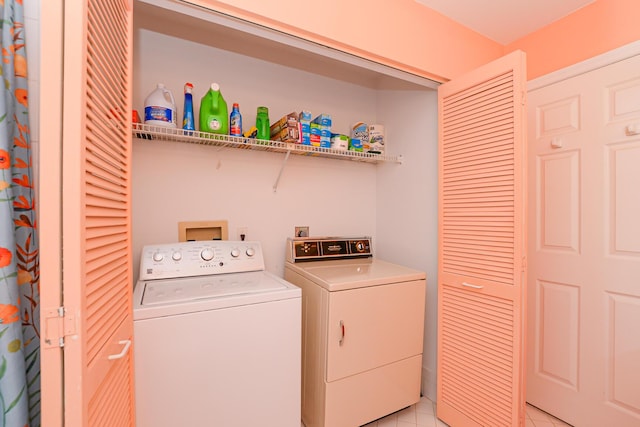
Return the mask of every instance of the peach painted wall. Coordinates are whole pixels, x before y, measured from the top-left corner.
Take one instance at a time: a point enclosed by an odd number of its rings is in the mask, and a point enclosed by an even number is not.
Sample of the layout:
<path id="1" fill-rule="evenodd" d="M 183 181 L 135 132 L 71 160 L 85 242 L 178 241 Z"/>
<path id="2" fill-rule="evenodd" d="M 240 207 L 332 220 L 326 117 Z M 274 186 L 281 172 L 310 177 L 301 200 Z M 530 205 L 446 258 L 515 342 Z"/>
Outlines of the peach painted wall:
<path id="1" fill-rule="evenodd" d="M 505 46 L 505 54 L 517 49 L 525 51 L 527 55 L 527 69 L 528 79 L 532 79 L 582 61 L 630 43 L 640 39 L 640 0 L 598 0 L 593 3 L 560 20 L 513 43 Z"/>
<path id="2" fill-rule="evenodd" d="M 439 81 L 446 81 L 503 55 L 503 46 L 453 21 L 413 0 L 326 0 L 322 2 L 311 2 L 307 0 L 273 0 L 269 1 L 247 0 L 194 0 L 190 2 L 257 23 L 413 73 Z"/>

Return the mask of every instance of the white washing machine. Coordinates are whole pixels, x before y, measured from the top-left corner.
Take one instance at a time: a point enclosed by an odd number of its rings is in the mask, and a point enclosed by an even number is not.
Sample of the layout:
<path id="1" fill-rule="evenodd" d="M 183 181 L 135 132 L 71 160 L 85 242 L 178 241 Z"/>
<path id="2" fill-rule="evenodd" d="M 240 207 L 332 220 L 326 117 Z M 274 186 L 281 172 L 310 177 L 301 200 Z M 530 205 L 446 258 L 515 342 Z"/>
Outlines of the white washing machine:
<path id="1" fill-rule="evenodd" d="M 300 427 L 301 341 L 301 289 L 265 271 L 260 242 L 198 241 L 144 247 L 141 259 L 140 277 L 134 289 L 134 339 L 136 415 L 137 427 L 214 426 L 237 427 L 258 426 L 269 427 Z"/>
<path id="2" fill-rule="evenodd" d="M 426 276 L 424 272 L 374 258 L 371 249 L 371 238 L 330 238 L 288 239 L 285 279 L 301 288 L 303 301 L 302 364 L 302 418 L 306 427 L 350 427 L 362 425 L 418 402 L 420 398 L 425 308 Z"/>

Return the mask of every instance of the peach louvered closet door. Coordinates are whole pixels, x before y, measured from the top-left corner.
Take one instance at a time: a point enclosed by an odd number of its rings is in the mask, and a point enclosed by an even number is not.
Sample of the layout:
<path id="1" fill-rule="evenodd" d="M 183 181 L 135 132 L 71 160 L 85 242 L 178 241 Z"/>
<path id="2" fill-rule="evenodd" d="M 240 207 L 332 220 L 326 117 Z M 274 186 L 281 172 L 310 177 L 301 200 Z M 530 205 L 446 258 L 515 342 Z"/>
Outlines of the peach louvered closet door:
<path id="1" fill-rule="evenodd" d="M 521 52 L 515 52 L 455 80 L 439 87 L 439 220 L 438 353 L 437 416 L 452 426 L 511 426 L 524 425 L 524 344 L 524 258 L 525 254 L 524 157 L 525 153 L 524 126 L 525 55 Z"/>
<path id="2" fill-rule="evenodd" d="M 64 53 L 60 69 L 52 68 L 50 72 L 61 74 L 62 87 L 49 90 L 53 98 L 41 100 L 46 109 L 59 103 L 62 109 L 62 129 L 58 140 L 61 164 L 60 225 L 62 300 L 64 311 L 60 340 L 50 334 L 43 352 L 43 366 L 50 381 L 43 381 L 43 424 L 48 426 L 89 427 L 117 427 L 134 426 L 132 284 L 131 227 L 131 126 L 132 0 L 93 0 L 59 1 L 48 0 L 47 8 L 63 22 L 64 35 L 57 46 Z M 57 415 L 48 400 L 63 404 L 64 412 Z M 61 371 L 55 360 L 63 364 L 60 380 L 56 380 L 52 368 Z M 52 334 L 53 319 L 47 318 L 45 328 Z M 44 47 L 57 47 L 48 39 L 43 42 Z M 59 402 L 60 384 L 63 390 L 63 402 Z M 62 350 L 54 347 L 63 339 Z M 53 31 L 43 37 L 56 37 Z M 53 141 L 56 135 L 45 135 Z M 54 285 L 50 281 L 42 286 Z"/>

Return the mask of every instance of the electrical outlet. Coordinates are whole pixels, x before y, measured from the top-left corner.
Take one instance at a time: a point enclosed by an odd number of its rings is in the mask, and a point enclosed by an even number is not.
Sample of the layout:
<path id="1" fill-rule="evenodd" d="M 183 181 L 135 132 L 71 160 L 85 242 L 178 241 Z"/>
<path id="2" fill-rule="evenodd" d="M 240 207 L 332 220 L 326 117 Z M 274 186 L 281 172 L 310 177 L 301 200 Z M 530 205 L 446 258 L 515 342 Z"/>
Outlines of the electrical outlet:
<path id="1" fill-rule="evenodd" d="M 295 229 L 295 237 L 309 237 L 309 227 L 307 226 L 296 226 Z"/>
<path id="2" fill-rule="evenodd" d="M 242 241 L 247 240 L 248 231 L 248 227 L 239 227 L 237 230 L 237 235 L 238 233 L 237 240 Z"/>

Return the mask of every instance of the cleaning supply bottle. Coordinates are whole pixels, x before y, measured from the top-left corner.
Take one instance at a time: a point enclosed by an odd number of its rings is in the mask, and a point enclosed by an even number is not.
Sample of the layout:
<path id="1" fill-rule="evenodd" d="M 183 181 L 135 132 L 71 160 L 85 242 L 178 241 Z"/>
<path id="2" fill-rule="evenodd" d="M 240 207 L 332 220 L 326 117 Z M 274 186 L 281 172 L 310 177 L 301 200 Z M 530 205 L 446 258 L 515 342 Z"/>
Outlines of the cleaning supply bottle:
<path id="1" fill-rule="evenodd" d="M 268 108 L 263 106 L 257 108 L 256 124 L 257 132 L 256 138 L 259 139 L 268 141 L 270 138 L 270 125 L 269 121 Z"/>
<path id="2" fill-rule="evenodd" d="M 228 135 L 229 129 L 228 122 L 229 116 L 226 102 L 221 94 L 220 87 L 217 83 L 212 83 L 210 88 L 201 100 L 199 115 L 200 131 L 205 132 Z"/>
<path id="3" fill-rule="evenodd" d="M 230 115 L 230 136 L 242 136 L 242 116 L 239 110 L 239 104 L 234 102 L 233 106 L 232 111 Z"/>
<path id="4" fill-rule="evenodd" d="M 185 130 L 195 130 L 194 114 L 193 105 L 193 98 L 192 94 L 193 88 L 193 84 L 187 82 L 184 87 L 184 104 L 183 119 L 182 128 Z"/>
<path id="5" fill-rule="evenodd" d="M 145 100 L 145 106 L 144 123 L 146 124 L 172 127 L 176 127 L 177 118 L 176 115 L 176 105 L 171 91 L 165 88 L 164 84 L 159 83 L 154 91 L 149 94 Z"/>

